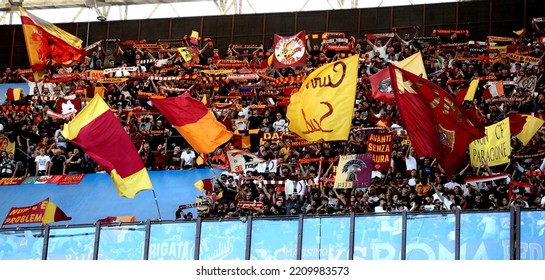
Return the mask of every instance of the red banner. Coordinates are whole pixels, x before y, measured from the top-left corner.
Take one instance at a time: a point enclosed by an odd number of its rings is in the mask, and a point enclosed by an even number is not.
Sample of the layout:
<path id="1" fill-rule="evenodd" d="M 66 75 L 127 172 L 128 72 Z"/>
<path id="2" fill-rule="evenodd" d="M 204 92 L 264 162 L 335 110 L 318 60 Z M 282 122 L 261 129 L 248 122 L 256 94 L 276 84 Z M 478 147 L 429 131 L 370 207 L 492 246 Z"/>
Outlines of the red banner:
<path id="1" fill-rule="evenodd" d="M 19 177 L 17 178 L 0 178 L 0 186 L 17 185 L 19 185 L 24 181 L 25 177 Z"/>
<path id="2" fill-rule="evenodd" d="M 40 176 L 36 177 L 36 180 L 34 180 L 33 184 L 56 184 L 62 179 L 63 175 L 49 175 L 47 176 Z"/>
<path id="3" fill-rule="evenodd" d="M 64 176 L 58 181 L 58 185 L 72 185 L 79 184 L 83 179 L 85 175 L 86 174 L 76 174 L 72 175 L 68 175 Z"/>
<path id="4" fill-rule="evenodd" d="M 71 220 L 72 218 L 67 216 L 57 205 L 49 201 L 49 198 L 48 198 L 34 205 L 25 207 L 13 207 L 11 208 L 2 225 L 18 224 L 35 223 L 40 223 L 44 225 L 49 223 L 58 221 Z"/>
<path id="5" fill-rule="evenodd" d="M 263 204 L 262 202 L 248 201 L 239 201 L 237 205 L 240 208 L 250 208 L 263 209 Z"/>
<path id="6" fill-rule="evenodd" d="M 12 224 L 33 223 L 41 223 L 46 209 L 49 202 L 48 200 L 44 200 L 34 205 L 26 207 L 13 207 L 9 212 L 2 225 Z"/>
<path id="7" fill-rule="evenodd" d="M 368 144 L 367 152 L 372 154 L 373 164 L 373 169 L 383 172 L 388 170 L 390 165 L 391 158 L 392 152 L 392 142 L 393 138 L 391 133 L 375 133 L 371 132 L 369 137 Z"/>

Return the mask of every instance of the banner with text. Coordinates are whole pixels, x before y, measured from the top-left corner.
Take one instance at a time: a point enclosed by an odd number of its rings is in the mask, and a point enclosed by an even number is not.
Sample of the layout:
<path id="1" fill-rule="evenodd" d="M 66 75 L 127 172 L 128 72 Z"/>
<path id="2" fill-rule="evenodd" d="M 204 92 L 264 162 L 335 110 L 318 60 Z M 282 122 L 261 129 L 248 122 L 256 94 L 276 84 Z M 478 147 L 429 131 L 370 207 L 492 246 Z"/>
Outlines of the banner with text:
<path id="1" fill-rule="evenodd" d="M 509 158 L 511 154 L 511 137 L 509 119 L 505 118 L 504 120 L 495 124 L 486 127 L 486 136 L 480 139 L 473 141 L 470 145 L 470 157 L 472 166 L 479 167 L 485 163 L 489 166 L 495 166 L 507 163 L 509 162 Z"/>
<path id="2" fill-rule="evenodd" d="M 388 170 L 390 165 L 392 150 L 392 142 L 393 138 L 391 133 L 387 132 L 386 133 L 376 132 L 372 132 L 369 136 L 368 143 L 367 152 L 372 154 L 373 164 L 373 169 L 383 172 Z"/>
<path id="3" fill-rule="evenodd" d="M 373 168 L 373 162 L 372 155 L 368 153 L 369 154 L 358 154 L 352 155 L 340 156 L 336 174 L 335 179 L 334 188 L 365 188 L 369 186 L 371 182 L 371 175 Z"/>

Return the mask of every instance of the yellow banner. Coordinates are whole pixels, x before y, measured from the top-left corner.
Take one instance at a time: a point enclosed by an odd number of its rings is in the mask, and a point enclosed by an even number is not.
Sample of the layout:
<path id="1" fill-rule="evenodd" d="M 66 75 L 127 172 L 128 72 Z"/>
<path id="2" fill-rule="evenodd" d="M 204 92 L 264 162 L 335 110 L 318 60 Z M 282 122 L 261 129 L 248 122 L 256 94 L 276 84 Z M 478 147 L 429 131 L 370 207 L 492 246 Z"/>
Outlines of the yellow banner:
<path id="1" fill-rule="evenodd" d="M 470 154 L 471 162 L 474 167 L 478 167 L 484 164 L 488 164 L 488 166 L 495 166 L 507 163 L 509 162 L 509 158 L 511 154 L 511 138 L 509 118 L 505 118 L 504 120 L 495 124 L 486 127 L 486 136 L 480 139 L 473 141 L 470 145 Z"/>
<path id="2" fill-rule="evenodd" d="M 528 62 L 533 63 L 538 63 L 542 60 L 539 58 L 528 56 L 520 55 L 512 53 L 508 53 L 507 56 L 510 59 L 517 61 L 528 63 Z"/>
<path id="3" fill-rule="evenodd" d="M 181 47 L 177 49 L 179 50 L 178 51 L 184 60 L 184 61 L 188 62 L 192 61 L 195 54 L 194 53 L 193 49 L 188 47 Z"/>
<path id="4" fill-rule="evenodd" d="M 287 108 L 287 117 L 289 120 L 289 129 L 307 141 L 315 141 L 321 139 L 327 141 L 348 140 L 350 130 L 355 98 L 357 79 L 357 73 L 359 60 L 358 56 L 353 56 L 327 64 L 313 71 L 305 80 L 298 92 L 291 96 L 290 103 Z"/>
<path id="5" fill-rule="evenodd" d="M 512 42 L 514 45 L 515 41 L 513 38 L 505 37 L 492 36 L 488 36 L 487 39 L 488 42 Z"/>
<path id="6" fill-rule="evenodd" d="M 128 78 L 106 78 L 102 79 L 99 79 L 98 82 L 101 83 L 105 84 L 108 83 L 120 83 L 124 82 L 128 80 Z"/>
<path id="7" fill-rule="evenodd" d="M 237 72 L 236 71 L 235 69 L 221 69 L 217 70 L 203 70 L 200 72 L 204 74 L 215 75 L 225 75 L 233 73 Z"/>
<path id="8" fill-rule="evenodd" d="M 88 79 L 91 80 L 95 81 L 106 78 L 105 77 L 104 72 L 103 70 L 90 70 L 88 73 Z"/>

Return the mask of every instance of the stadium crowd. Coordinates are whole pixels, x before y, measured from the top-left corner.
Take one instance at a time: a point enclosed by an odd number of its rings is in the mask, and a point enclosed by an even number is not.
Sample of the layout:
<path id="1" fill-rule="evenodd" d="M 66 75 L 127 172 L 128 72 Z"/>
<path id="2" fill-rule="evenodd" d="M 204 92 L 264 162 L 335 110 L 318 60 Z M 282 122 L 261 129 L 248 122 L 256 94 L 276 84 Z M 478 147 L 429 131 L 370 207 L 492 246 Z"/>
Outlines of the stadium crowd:
<path id="1" fill-rule="evenodd" d="M 368 36 L 363 40 L 341 40 L 347 48 L 327 48 L 333 41 L 308 39 L 307 64 L 301 67 L 276 69 L 266 60 L 271 51 L 260 45 L 232 45 L 222 53 L 209 42 L 195 52 L 191 62 L 186 62 L 181 54 L 170 46 L 159 49 L 134 48 L 135 44 L 109 43 L 92 50 L 84 62 L 71 67 L 51 68 L 44 83 L 33 83 L 31 72 L 4 68 L 0 74 L 0 83 L 26 82 L 32 90 L 23 99 L 15 101 L 6 100 L 0 113 L 0 128 L 9 141 L 15 143 L 15 153 L 1 152 L 0 176 L 5 177 L 90 173 L 101 172 L 101 168 L 79 148 L 65 139 L 61 132 L 67 118 L 49 113 L 58 109 L 58 99 L 81 99 L 81 108 L 86 104 L 85 94 L 91 87 L 101 85 L 96 79 L 83 78 L 79 75 L 110 69 L 111 78 L 123 78 L 114 83 L 104 83 L 104 98 L 130 135 L 148 171 L 197 169 L 228 166 L 226 151 L 237 148 L 249 150 L 267 162 L 277 160 L 276 172 L 250 168 L 241 173 L 226 171 L 216 176 L 210 204 L 199 208 L 198 216 L 220 218 L 269 215 L 325 214 L 376 212 L 423 211 L 483 209 L 508 209 L 515 206 L 545 209 L 543 176 L 529 176 L 527 172 L 545 170 L 544 155 L 539 156 L 545 147 L 545 131 L 539 130 L 527 145 L 522 145 L 516 138 L 512 137 L 512 155 L 539 155 L 512 157 L 507 165 L 491 166 L 484 162 L 478 167 L 471 166 L 468 155 L 466 165 L 451 178 L 447 178 L 444 171 L 434 158 L 419 158 L 412 148 L 409 137 L 403 131 L 397 106 L 373 99 L 369 77 L 390 64 L 394 64 L 417 52 L 421 53 L 429 80 L 439 85 L 454 97 L 475 77 L 492 77 L 498 81 L 512 81 L 513 88 L 502 97 L 487 98 L 478 90 L 473 101 L 464 101 L 464 108 L 475 111 L 484 125 L 493 124 L 514 112 L 545 116 L 544 47 L 537 34 L 514 35 L 512 44 L 527 57 L 535 58 L 528 61 L 520 61 L 508 56 L 490 57 L 484 42 L 474 41 L 465 33 L 453 32 L 444 38 L 418 36 L 416 28 L 398 36 L 399 30 L 393 30 L 392 36 Z M 289 136 L 286 108 L 289 89 L 298 88 L 303 78 L 318 67 L 348 55 L 360 55 L 359 78 L 350 135 L 347 141 L 302 143 Z M 150 94 L 178 95 L 186 92 L 207 104 L 216 114 L 218 120 L 235 133 L 235 137 L 212 154 L 200 155 L 194 151 L 166 119 L 155 110 L 148 98 Z M 370 187 L 365 188 L 337 189 L 332 187 L 335 167 L 341 155 L 366 153 L 369 134 L 379 121 L 388 125 L 394 134 L 391 166 L 386 172 L 374 172 Z M 288 193 L 276 184 L 267 183 L 286 179 L 306 182 L 303 190 Z M 509 178 L 471 183 L 466 182 L 466 178 L 492 175 L 507 172 Z M 233 68 L 246 75 L 230 80 L 224 79 Z M 518 82 L 535 75 L 537 80 L 529 87 Z M 176 217 L 190 219 L 194 217 L 179 209 Z M 192 45 L 187 38 L 179 41 L 177 47 Z M 236 140 L 249 135 L 250 143 L 241 144 Z M 241 204 L 240 201 L 257 202 L 262 204 Z M 267 139 L 263 134 L 279 136 Z"/>

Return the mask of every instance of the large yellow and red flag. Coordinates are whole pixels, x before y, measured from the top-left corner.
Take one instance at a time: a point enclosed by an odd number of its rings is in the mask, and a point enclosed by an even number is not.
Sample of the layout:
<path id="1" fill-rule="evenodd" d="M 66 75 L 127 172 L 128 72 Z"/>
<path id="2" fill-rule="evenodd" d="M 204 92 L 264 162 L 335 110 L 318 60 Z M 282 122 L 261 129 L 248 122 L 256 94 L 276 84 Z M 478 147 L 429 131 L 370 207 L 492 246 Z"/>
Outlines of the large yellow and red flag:
<path id="1" fill-rule="evenodd" d="M 65 125 L 62 134 L 65 137 L 80 147 L 95 161 L 109 173 L 121 197 L 133 198 L 139 192 L 144 190 L 153 189 L 152 184 L 144 164 L 131 140 L 116 117 L 107 104 L 99 95 L 95 95 L 93 99 L 81 111 L 72 121 Z"/>
<path id="2" fill-rule="evenodd" d="M 217 120 L 214 114 L 200 101 L 191 97 L 187 92 L 179 96 L 166 98 L 162 97 L 151 97 L 152 103 L 165 117 L 182 135 L 187 142 L 199 153 L 212 153 L 217 148 L 232 138 L 233 133 L 227 130 L 225 126 Z"/>
<path id="3" fill-rule="evenodd" d="M 304 81 L 299 91 L 291 96 L 287 111 L 287 117 L 289 120 L 289 129 L 307 141 L 316 141 L 322 139 L 326 141 L 348 140 L 350 130 L 355 98 L 357 81 L 357 75 L 359 60 L 358 56 L 350 56 L 350 57 L 327 64 L 313 71 Z"/>
<path id="4" fill-rule="evenodd" d="M 42 80 L 44 76 L 44 69 L 50 66 L 72 65 L 83 60 L 88 52 L 82 47 L 82 40 L 50 23 L 31 14 L 24 8 L 20 6 L 20 13 L 23 31 L 29 60 L 34 74 L 34 79 L 37 81 Z"/>

